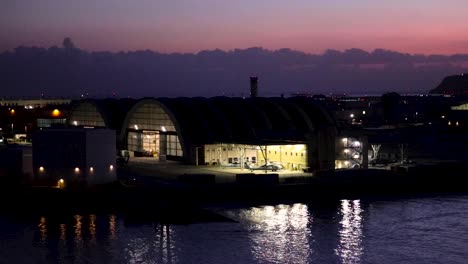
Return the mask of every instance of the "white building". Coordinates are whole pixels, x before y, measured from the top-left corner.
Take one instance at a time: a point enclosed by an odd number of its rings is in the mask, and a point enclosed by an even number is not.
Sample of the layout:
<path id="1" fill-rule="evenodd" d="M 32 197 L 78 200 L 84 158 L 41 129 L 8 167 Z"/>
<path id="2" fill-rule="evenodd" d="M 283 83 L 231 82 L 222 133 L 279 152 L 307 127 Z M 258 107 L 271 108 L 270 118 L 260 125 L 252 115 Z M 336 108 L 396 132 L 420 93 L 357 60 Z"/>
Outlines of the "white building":
<path id="1" fill-rule="evenodd" d="M 33 136 L 33 168 L 36 179 L 46 181 L 52 185 L 65 186 L 84 184 L 90 186 L 98 184 L 110 183 L 116 180 L 116 138 L 114 130 L 106 129 L 70 128 L 56 128 L 52 129 L 45 129 L 37 131 Z"/>

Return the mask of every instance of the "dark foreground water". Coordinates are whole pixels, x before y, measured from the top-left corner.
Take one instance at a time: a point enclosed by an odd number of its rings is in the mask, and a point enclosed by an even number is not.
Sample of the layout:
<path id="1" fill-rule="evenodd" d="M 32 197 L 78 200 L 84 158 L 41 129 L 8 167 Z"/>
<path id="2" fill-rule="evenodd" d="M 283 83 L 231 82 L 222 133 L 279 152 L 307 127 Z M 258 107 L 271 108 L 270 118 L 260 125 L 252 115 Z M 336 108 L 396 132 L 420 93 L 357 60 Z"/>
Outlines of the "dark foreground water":
<path id="1" fill-rule="evenodd" d="M 367 201 L 361 200 L 343 200 L 325 205 L 320 205 L 298 203 L 238 208 L 210 208 L 238 222 L 207 222 L 182 225 L 163 225 L 150 221 L 130 222 L 124 216 L 112 214 L 63 215 L 28 217 L 14 217 L 10 215 L 0 215 L 0 263 L 468 263 L 468 196 L 457 195 L 433 197 Z"/>

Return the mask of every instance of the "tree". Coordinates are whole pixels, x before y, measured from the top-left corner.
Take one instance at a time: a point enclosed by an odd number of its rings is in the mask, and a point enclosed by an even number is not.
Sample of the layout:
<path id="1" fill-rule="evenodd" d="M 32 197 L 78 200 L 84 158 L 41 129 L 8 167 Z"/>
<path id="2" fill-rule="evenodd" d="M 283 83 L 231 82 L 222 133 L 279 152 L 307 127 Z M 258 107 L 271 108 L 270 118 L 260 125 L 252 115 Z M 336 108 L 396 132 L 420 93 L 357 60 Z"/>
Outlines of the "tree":
<path id="1" fill-rule="evenodd" d="M 378 157 L 378 153 L 380 149 L 381 145 L 382 144 L 371 144 L 371 145 L 373 152 L 373 159 L 376 159 Z"/>

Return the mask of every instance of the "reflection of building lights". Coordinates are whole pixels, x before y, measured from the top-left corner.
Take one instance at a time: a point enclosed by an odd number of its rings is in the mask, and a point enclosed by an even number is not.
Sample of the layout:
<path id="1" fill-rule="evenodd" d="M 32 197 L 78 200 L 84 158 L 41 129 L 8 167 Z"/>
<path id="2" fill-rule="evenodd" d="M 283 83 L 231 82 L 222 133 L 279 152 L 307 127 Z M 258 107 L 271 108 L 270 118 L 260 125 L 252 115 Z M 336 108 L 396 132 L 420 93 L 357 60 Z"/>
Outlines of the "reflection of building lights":
<path id="1" fill-rule="evenodd" d="M 362 241 L 362 213 L 363 211 L 360 206 L 360 201 L 358 200 L 350 201 L 352 200 L 341 200 L 341 209 L 340 213 L 343 219 L 340 221 L 341 227 L 339 231 L 339 244 L 336 250 L 341 259 L 341 263 L 360 263 L 363 252 Z"/>
<path id="2" fill-rule="evenodd" d="M 42 167 L 39 167 L 39 171 L 42 172 L 44 171 L 44 167 L 40 166 Z"/>
<path id="3" fill-rule="evenodd" d="M 79 173 L 80 169 L 77 167 L 74 169 L 75 173 Z"/>

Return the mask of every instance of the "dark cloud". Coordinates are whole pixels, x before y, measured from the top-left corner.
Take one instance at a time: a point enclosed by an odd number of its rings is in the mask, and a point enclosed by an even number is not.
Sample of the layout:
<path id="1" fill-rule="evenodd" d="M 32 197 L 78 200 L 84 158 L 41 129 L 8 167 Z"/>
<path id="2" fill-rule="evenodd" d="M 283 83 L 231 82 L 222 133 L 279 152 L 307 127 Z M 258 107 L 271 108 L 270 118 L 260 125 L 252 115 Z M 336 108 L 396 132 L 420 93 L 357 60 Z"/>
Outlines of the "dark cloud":
<path id="1" fill-rule="evenodd" d="M 165 54 L 151 51 L 117 52 L 88 52 L 75 47 L 69 38 L 64 48 L 17 47 L 14 51 L 0 54 L 0 96 L 37 96 L 42 93 L 51 96 L 70 96 L 75 97 L 85 93 L 97 97 L 108 97 L 115 93 L 120 97 L 163 96 L 173 97 L 180 96 L 215 96 L 219 95 L 238 96 L 247 95 L 249 90 L 249 75 L 259 75 L 259 95 L 264 96 L 276 96 L 298 92 L 320 93 L 379 94 L 391 91 L 402 93 L 427 92 L 437 86 L 445 76 L 468 71 L 468 55 L 459 54 L 450 56 L 440 55 L 414 55 L 379 49 L 369 52 L 354 48 L 343 51 L 329 50 L 320 55 L 309 54 L 288 49 L 268 50 L 258 47 L 225 51 L 219 49 L 203 51 L 196 54 L 183 54 L 179 53 Z"/>

